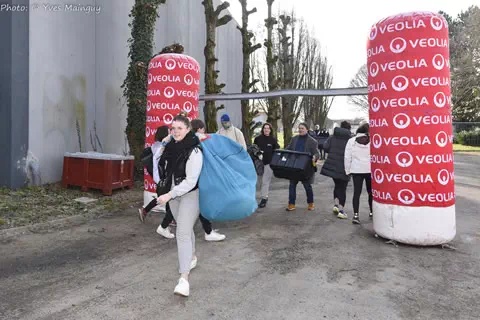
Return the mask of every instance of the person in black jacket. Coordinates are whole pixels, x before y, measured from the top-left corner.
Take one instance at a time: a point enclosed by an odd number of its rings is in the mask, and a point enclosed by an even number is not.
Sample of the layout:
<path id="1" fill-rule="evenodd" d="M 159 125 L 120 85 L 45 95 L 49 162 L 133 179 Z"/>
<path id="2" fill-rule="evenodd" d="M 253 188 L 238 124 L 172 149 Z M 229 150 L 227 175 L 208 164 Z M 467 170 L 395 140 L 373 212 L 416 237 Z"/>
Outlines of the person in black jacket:
<path id="1" fill-rule="evenodd" d="M 310 153 L 313 163 L 317 164 L 316 163 L 319 158 L 318 143 L 313 137 L 308 134 L 309 130 L 308 124 L 304 123 L 300 123 L 298 127 L 299 135 L 293 137 L 290 143 L 286 148 L 287 150 Z M 312 185 L 314 182 L 315 177 L 315 173 L 313 173 L 310 178 L 304 181 L 301 181 L 305 189 L 307 196 L 308 210 L 311 211 L 315 210 L 313 188 L 312 190 Z M 291 211 L 296 210 L 296 188 L 299 181 L 297 180 L 290 180 L 289 191 L 289 202 L 286 210 Z"/>
<path id="2" fill-rule="evenodd" d="M 279 149 L 280 147 L 276 138 L 273 134 L 272 125 L 269 123 L 264 123 L 261 130 L 261 134 L 255 138 L 254 142 L 260 149 L 263 153 L 263 157 L 262 159 L 264 166 L 264 172 L 262 177 L 261 198 L 262 198 L 259 204 L 260 209 L 266 206 L 268 199 L 270 185 L 273 174 L 273 172 L 270 166 L 274 150 Z"/>
<path id="3" fill-rule="evenodd" d="M 320 160 L 325 160 L 325 151 L 323 147 L 323 145 L 329 137 L 329 133 L 327 132 L 325 128 L 324 127 L 317 135 L 317 139 L 319 144 Z"/>
<path id="4" fill-rule="evenodd" d="M 324 144 L 323 147 L 328 156 L 321 170 L 321 174 L 332 178 L 335 184 L 334 191 L 334 202 L 333 213 L 337 215 L 338 218 L 347 219 L 348 217 L 344 210 L 346 199 L 346 190 L 350 177 L 345 172 L 344 159 L 345 149 L 348 141 L 351 137 L 351 124 L 347 121 L 343 121 L 340 128 L 335 128 L 333 136 L 330 136 Z"/>

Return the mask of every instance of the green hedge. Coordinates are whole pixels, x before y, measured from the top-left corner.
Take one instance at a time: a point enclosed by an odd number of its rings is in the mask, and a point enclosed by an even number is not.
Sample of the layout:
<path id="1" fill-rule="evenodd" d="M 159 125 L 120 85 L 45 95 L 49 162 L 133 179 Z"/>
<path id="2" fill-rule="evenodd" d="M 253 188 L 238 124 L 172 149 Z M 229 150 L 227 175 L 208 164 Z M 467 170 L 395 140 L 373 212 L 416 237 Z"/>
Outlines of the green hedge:
<path id="1" fill-rule="evenodd" d="M 458 133 L 455 138 L 456 142 L 463 145 L 474 146 L 480 146 L 480 129 L 476 129 L 471 131 L 463 131 Z"/>

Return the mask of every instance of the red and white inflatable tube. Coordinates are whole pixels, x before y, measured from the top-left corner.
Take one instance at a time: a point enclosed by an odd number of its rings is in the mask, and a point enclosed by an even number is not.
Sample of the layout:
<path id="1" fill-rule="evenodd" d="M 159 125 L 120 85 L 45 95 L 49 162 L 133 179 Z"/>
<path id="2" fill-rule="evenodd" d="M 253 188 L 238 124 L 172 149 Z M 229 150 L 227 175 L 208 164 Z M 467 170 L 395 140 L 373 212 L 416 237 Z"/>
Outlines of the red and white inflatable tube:
<path id="1" fill-rule="evenodd" d="M 163 54 L 155 57 L 149 62 L 148 71 L 147 103 L 146 110 L 146 132 L 145 147 L 150 147 L 155 141 L 155 136 L 157 128 L 164 125 L 170 126 L 174 117 L 182 111 L 186 111 L 190 120 L 198 118 L 199 89 L 200 85 L 200 65 L 196 60 L 189 56 L 181 54 Z M 144 205 L 148 204 L 156 195 L 156 187 L 152 177 L 151 178 L 145 170 L 144 175 Z"/>
<path id="2" fill-rule="evenodd" d="M 414 12 L 389 17 L 380 21 L 372 27 L 367 45 L 370 130 L 371 134 L 371 161 L 374 217 L 373 224 L 375 232 L 382 237 L 409 244 L 420 245 L 435 245 L 447 243 L 455 237 L 456 233 L 452 121 L 451 106 L 448 26 L 446 21 L 440 14 L 425 12 Z"/>

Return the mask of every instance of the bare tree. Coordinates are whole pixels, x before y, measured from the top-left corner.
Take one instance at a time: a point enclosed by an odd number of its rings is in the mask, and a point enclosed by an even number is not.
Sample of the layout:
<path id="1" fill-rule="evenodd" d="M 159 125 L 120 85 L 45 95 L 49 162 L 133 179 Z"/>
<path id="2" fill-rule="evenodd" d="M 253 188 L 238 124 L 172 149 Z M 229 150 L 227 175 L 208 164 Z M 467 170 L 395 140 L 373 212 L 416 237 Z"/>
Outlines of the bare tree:
<path id="1" fill-rule="evenodd" d="M 221 12 L 229 7 L 229 3 L 225 1 L 215 9 L 213 4 L 213 0 L 205 0 L 201 3 L 205 6 L 206 26 L 206 45 L 204 51 L 206 61 L 205 66 L 205 94 L 219 94 L 226 84 L 217 84 L 217 80 L 219 71 L 215 69 L 215 65 L 218 60 L 215 56 L 216 38 L 216 28 L 217 28 L 226 24 L 232 20 L 232 15 L 225 15 L 220 18 Z M 216 132 L 218 128 L 216 119 L 217 115 L 217 111 L 224 108 L 223 104 L 217 108 L 215 101 L 205 101 L 204 114 L 207 132 Z"/>
<path id="2" fill-rule="evenodd" d="M 274 55 L 273 30 L 274 27 L 277 23 L 277 19 L 272 16 L 272 8 L 274 0 L 266 0 L 268 7 L 268 15 L 266 20 L 265 18 L 265 25 L 267 29 L 267 38 L 264 43 L 267 50 L 267 55 L 266 59 L 267 63 L 268 81 L 268 86 L 270 91 L 278 90 L 279 85 L 275 68 L 278 60 L 278 56 Z M 276 134 L 278 127 L 278 121 L 281 117 L 280 116 L 280 106 L 278 98 L 272 98 L 268 100 L 268 120 L 272 125 L 274 133 Z"/>
<path id="3" fill-rule="evenodd" d="M 257 44 L 253 45 L 251 40 L 254 38 L 254 34 L 248 30 L 248 16 L 258 11 L 256 8 L 249 10 L 247 8 L 247 0 L 239 0 L 242 7 L 242 27 L 237 27 L 240 31 L 242 35 L 243 53 L 242 93 L 249 93 L 255 86 L 259 80 L 255 79 L 251 82 L 251 63 L 250 65 L 251 56 L 254 52 L 262 47 L 261 44 Z M 242 131 L 248 144 L 250 144 L 252 139 L 252 122 L 257 113 L 256 109 L 251 107 L 249 100 L 241 100 L 242 118 Z"/>
<path id="4" fill-rule="evenodd" d="M 328 89 L 332 87 L 333 78 L 331 66 L 329 66 L 327 58 L 322 55 L 319 42 L 317 40 L 307 33 L 305 41 L 307 55 L 306 59 L 307 71 L 305 74 L 304 88 L 309 89 Z M 333 102 L 333 97 L 316 96 L 314 97 L 304 97 L 302 100 L 302 108 L 305 119 L 306 122 L 311 126 L 318 123 L 322 128 L 324 125 Z"/>
<path id="5" fill-rule="evenodd" d="M 293 54 L 294 48 L 292 40 L 294 33 L 294 24 L 292 16 L 284 14 L 279 16 L 282 25 L 278 28 L 281 58 L 279 58 L 281 74 L 281 83 L 282 89 L 289 89 L 293 88 L 294 82 L 293 74 L 294 65 Z M 292 128 L 293 126 L 292 121 L 295 115 L 294 112 L 293 98 L 286 96 L 288 97 L 282 97 L 282 119 L 284 139 L 285 144 L 289 143 L 292 137 Z M 291 29 L 293 32 L 289 32 Z"/>
<path id="6" fill-rule="evenodd" d="M 368 87 L 368 73 L 366 63 L 357 71 L 357 73 L 350 83 L 350 88 L 359 87 Z M 358 96 L 349 96 L 348 101 L 356 106 L 358 110 L 368 114 L 369 110 L 368 96 L 364 95 Z"/>

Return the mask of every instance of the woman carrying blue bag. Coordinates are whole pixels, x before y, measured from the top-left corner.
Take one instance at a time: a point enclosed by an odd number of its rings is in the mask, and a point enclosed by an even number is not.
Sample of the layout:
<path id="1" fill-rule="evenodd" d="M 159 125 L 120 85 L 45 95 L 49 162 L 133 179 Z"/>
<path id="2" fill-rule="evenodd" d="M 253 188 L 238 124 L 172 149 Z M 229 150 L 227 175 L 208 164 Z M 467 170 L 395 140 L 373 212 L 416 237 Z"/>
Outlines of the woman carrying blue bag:
<path id="1" fill-rule="evenodd" d="M 176 233 L 180 278 L 174 290 L 175 294 L 187 297 L 190 291 L 189 278 L 189 273 L 197 264 L 197 258 L 195 254 L 195 238 L 193 227 L 199 215 L 199 197 L 198 182 L 203 165 L 203 158 L 198 137 L 191 130 L 191 124 L 188 118 L 181 116 L 176 116 L 172 121 L 173 136 L 167 136 L 162 142 L 161 154 L 158 166 L 153 166 L 160 172 L 154 172 L 154 176 L 158 175 L 159 186 L 162 190 L 157 191 L 161 195 L 157 199 L 158 204 L 163 205 L 168 203 L 177 224 Z"/>

